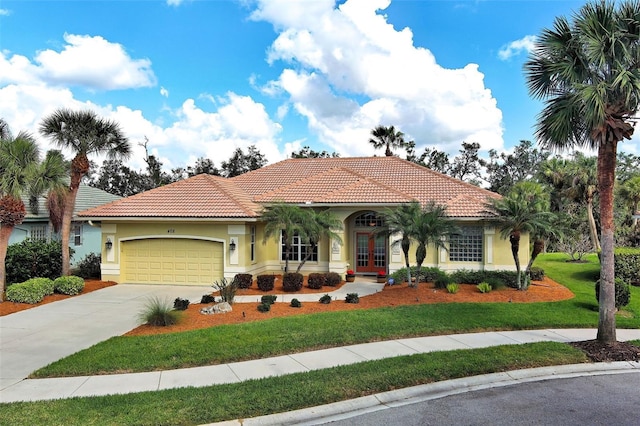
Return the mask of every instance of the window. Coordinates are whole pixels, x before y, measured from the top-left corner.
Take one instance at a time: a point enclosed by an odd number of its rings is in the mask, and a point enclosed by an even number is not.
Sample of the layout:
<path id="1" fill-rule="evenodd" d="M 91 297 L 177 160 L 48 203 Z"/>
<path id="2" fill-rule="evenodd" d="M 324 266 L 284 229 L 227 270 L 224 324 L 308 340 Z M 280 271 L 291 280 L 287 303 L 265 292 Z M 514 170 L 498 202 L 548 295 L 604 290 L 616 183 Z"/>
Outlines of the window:
<path id="1" fill-rule="evenodd" d="M 250 256 L 251 262 L 255 262 L 255 247 L 256 233 L 256 229 L 255 225 L 250 227 Z"/>
<path id="2" fill-rule="evenodd" d="M 74 223 L 72 226 L 72 233 L 73 243 L 76 247 L 82 245 L 82 224 L 78 223 Z"/>
<path id="3" fill-rule="evenodd" d="M 465 262 L 481 262 L 483 259 L 483 228 L 479 226 L 469 226 L 465 227 L 462 227 L 460 234 L 450 236 L 450 242 L 449 257 L 450 261 Z"/>
<path id="4" fill-rule="evenodd" d="M 46 225 L 35 225 L 37 226 L 32 226 L 30 230 L 30 238 L 35 241 L 38 240 L 47 240 L 47 234 L 48 234 L 47 230 L 48 226 Z"/>
<path id="5" fill-rule="evenodd" d="M 381 227 L 385 225 L 383 219 L 374 212 L 368 212 L 370 213 L 365 213 L 355 218 L 355 227 Z"/>
<path id="6" fill-rule="evenodd" d="M 310 249 L 310 246 L 301 241 L 300 237 L 296 234 L 293 238 L 293 242 L 290 255 L 289 257 L 289 261 L 302 261 L 307 255 Z M 318 261 L 317 246 L 313 248 L 313 252 L 307 261 Z M 284 242 L 281 245 L 281 260 L 285 261 L 286 248 L 285 250 Z M 282 236 L 281 237 L 281 241 L 283 241 Z"/>

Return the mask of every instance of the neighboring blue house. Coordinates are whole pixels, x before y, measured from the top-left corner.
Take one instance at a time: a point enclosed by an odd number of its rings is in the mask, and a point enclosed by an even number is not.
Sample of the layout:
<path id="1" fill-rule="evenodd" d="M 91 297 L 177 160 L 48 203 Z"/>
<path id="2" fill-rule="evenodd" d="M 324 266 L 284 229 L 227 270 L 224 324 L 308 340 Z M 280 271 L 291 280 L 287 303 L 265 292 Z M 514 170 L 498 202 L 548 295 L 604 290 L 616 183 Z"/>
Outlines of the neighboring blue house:
<path id="1" fill-rule="evenodd" d="M 71 262 L 72 266 L 91 253 L 101 254 L 101 230 L 99 225 L 86 220 L 77 220 L 77 212 L 102 205 L 123 198 L 81 183 L 76 201 L 69 243 L 74 252 Z M 60 240 L 60 234 L 54 232 L 49 220 L 49 214 L 45 198 L 41 197 L 38 201 L 38 213 L 33 213 L 29 207 L 28 199 L 23 200 L 26 206 L 27 214 L 22 224 L 15 226 L 9 240 L 9 245 L 18 243 L 28 238 L 35 240 Z"/>

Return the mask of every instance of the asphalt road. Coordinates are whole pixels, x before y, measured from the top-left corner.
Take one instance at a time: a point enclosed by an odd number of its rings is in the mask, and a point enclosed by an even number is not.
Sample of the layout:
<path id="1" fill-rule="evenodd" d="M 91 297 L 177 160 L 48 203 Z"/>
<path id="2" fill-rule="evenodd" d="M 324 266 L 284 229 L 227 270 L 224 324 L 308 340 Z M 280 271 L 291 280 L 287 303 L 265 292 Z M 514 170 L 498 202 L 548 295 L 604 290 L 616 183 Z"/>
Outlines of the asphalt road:
<path id="1" fill-rule="evenodd" d="M 640 372 L 548 380 L 471 392 L 400 407 L 386 409 L 341 421 L 332 422 L 331 425 L 356 425 L 360 426 L 373 425 L 395 426 L 454 425 L 597 425 L 636 426 L 640 425 Z"/>

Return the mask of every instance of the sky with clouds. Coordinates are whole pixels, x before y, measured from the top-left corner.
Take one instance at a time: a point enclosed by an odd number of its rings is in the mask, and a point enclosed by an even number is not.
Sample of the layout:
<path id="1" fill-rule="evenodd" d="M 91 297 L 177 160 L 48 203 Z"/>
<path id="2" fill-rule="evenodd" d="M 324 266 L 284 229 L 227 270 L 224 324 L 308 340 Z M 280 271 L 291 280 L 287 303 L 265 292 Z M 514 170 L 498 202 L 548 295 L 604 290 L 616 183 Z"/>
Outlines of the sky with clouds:
<path id="1" fill-rule="evenodd" d="M 24 129 L 36 134 L 40 121 L 58 108 L 91 109 L 106 118 L 117 121 L 131 140 L 135 154 L 128 162 L 135 169 L 143 168 L 144 149 L 140 144 L 147 137 L 149 149 L 169 168 L 191 166 L 198 157 L 210 157 L 218 166 L 237 149 L 255 145 L 271 163 L 285 158 L 304 145 L 346 156 L 367 156 L 375 154 L 368 142 L 370 130 L 379 125 L 394 125 L 417 143 L 418 152 L 429 146 L 455 154 L 463 141 L 480 143 L 482 152 L 509 150 L 522 139 L 533 139 L 533 124 L 542 104 L 529 98 L 521 68 L 541 29 L 552 25 L 555 16 L 569 15 L 583 5 L 583 1 L 399 0 L 217 0 L 114 0 L 108 1 L 0 0 L 0 114 L 15 133 Z M 619 149 L 640 155 L 638 139 L 621 144 Z M 48 140 L 38 137 L 44 149 L 49 147 Z"/>

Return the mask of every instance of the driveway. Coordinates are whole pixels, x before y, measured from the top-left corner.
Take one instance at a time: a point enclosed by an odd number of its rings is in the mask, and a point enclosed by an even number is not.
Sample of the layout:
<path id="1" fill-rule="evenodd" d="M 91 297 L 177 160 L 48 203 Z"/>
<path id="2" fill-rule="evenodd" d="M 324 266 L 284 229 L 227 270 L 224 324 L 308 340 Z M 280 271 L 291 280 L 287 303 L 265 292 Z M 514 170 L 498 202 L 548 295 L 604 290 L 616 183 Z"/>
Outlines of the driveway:
<path id="1" fill-rule="evenodd" d="M 138 315 L 149 298 L 154 297 L 166 298 L 171 302 L 177 297 L 186 298 L 193 302 L 199 302 L 202 295 L 213 291 L 210 286 L 117 285 L 86 294 L 0 317 L 0 389 L 4 389 L 24 379 L 32 372 L 53 362 L 112 337 L 123 334 L 139 325 Z"/>

